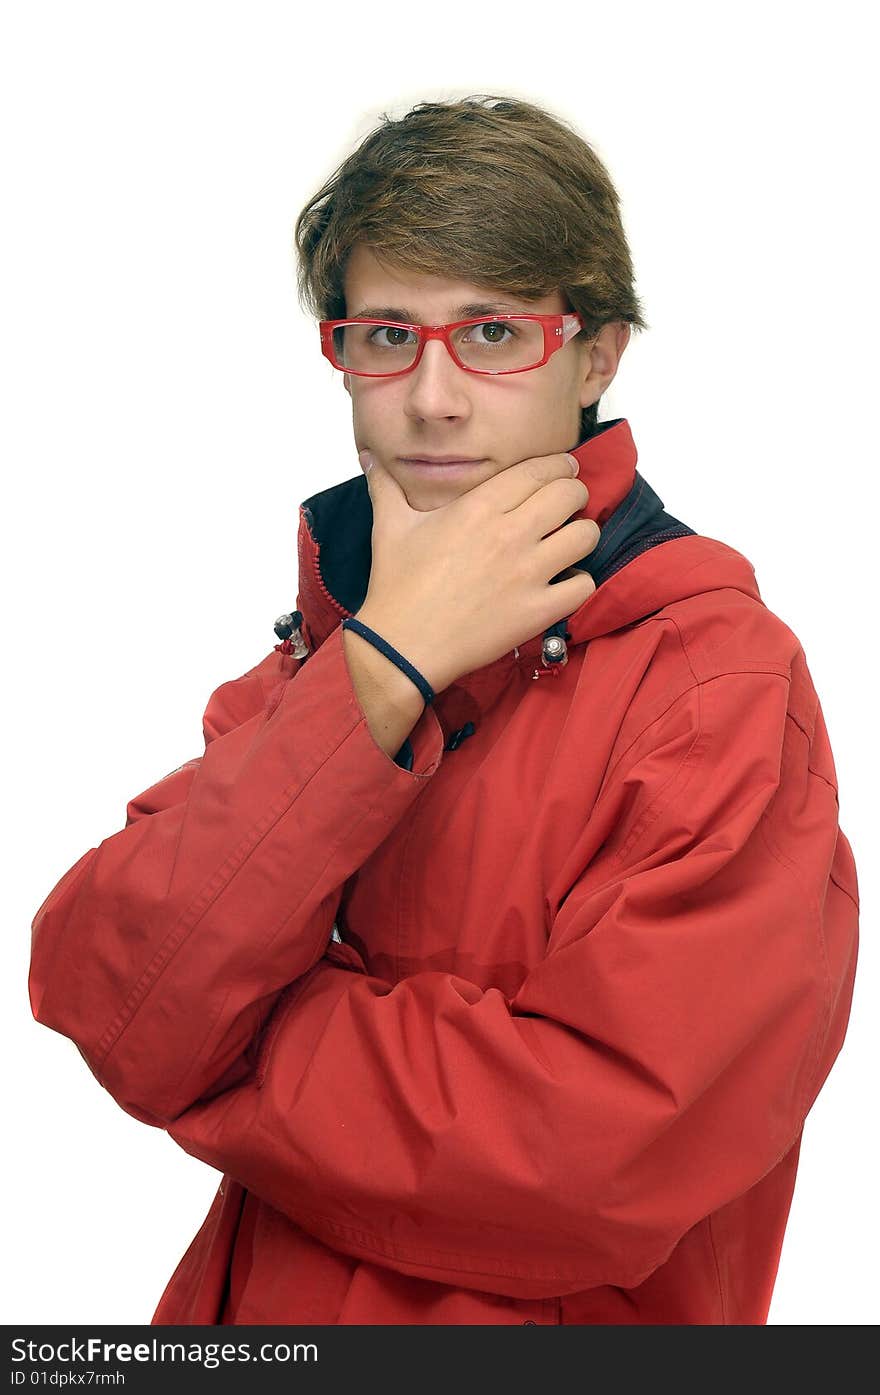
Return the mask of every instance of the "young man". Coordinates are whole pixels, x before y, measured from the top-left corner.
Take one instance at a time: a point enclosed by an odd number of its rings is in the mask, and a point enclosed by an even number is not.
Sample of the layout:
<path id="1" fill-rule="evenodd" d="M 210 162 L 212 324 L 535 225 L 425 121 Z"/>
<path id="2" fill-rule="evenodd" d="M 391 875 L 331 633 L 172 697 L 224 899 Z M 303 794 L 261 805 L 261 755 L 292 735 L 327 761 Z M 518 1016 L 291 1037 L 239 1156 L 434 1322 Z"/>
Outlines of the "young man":
<path id="1" fill-rule="evenodd" d="M 374 464 L 300 505 L 298 611 L 276 623 L 281 642 L 250 672 L 216 689 L 204 714 L 205 751 L 128 803 L 126 825 L 69 870 L 34 917 L 30 993 L 36 1019 L 73 1039 L 97 1078 L 124 1109 L 225 1174 L 208 1216 L 167 1285 L 153 1323 L 510 1324 L 760 1324 L 766 1321 L 807 1115 L 844 1041 L 856 965 L 858 888 L 851 848 L 838 826 L 835 769 L 821 710 L 797 636 L 763 605 L 751 565 L 741 554 L 672 517 L 639 471 L 628 421 L 596 419 L 633 327 L 644 328 L 613 185 L 588 145 L 544 111 L 523 102 L 487 99 L 424 105 L 370 134 L 298 219 L 301 291 L 321 322 L 322 348 L 351 396 L 355 442 Z"/>

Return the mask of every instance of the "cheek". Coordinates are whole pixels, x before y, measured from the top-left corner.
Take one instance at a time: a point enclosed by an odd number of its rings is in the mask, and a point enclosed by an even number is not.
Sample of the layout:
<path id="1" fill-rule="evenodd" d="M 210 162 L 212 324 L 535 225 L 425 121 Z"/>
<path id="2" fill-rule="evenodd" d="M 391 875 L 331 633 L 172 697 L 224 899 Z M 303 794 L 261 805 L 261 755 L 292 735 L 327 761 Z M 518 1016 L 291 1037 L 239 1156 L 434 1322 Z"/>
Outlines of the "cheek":
<path id="1" fill-rule="evenodd" d="M 378 385 L 351 380 L 349 392 L 354 420 L 364 429 L 381 429 L 401 420 L 403 402 L 400 393 L 389 392 L 389 384 Z"/>

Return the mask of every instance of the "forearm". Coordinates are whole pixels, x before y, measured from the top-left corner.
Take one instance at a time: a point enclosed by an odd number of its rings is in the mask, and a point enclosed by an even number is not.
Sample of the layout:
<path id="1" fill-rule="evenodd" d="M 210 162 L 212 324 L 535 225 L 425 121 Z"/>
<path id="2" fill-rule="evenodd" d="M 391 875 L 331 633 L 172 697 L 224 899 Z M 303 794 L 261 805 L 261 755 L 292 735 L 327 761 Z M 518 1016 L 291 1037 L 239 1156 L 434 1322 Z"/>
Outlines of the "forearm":
<path id="1" fill-rule="evenodd" d="M 214 728 L 228 705 L 232 726 L 213 735 L 202 758 L 187 763 L 129 804 L 129 823 L 83 857 L 44 902 L 34 919 L 29 987 L 34 1017 L 75 1041 L 95 1074 L 122 1106 L 139 1117 L 171 1117 L 233 1070 L 243 1075 L 251 1064 L 245 1056 L 281 992 L 316 962 L 325 951 L 342 886 L 374 852 L 441 762 L 442 730 L 413 687 L 425 718 L 419 729 L 417 712 L 400 730 L 398 746 L 415 726 L 413 770 L 399 767 L 378 744 L 359 705 L 337 631 L 276 691 L 277 652 L 264 661 L 274 680 L 268 686 L 253 672 L 230 686 L 244 691 L 213 700 L 205 717 L 206 730 Z"/>
<path id="2" fill-rule="evenodd" d="M 416 684 L 391 660 L 366 639 L 352 630 L 344 630 L 343 635 L 343 648 L 357 699 L 364 713 L 369 729 L 380 748 L 393 758 L 409 735 L 424 710 L 424 700 Z"/>

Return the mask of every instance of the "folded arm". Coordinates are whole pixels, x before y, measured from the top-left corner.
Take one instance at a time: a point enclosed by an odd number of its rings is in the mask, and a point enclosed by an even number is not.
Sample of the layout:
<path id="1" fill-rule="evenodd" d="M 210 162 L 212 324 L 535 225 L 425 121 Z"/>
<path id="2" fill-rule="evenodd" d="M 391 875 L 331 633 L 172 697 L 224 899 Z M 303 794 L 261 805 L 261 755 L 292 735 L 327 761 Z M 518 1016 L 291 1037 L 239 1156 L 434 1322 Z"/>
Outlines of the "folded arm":
<path id="1" fill-rule="evenodd" d="M 33 921 L 29 992 L 35 1019 L 74 1040 L 95 1075 L 125 1109 L 146 1123 L 161 1124 L 194 1099 L 248 1077 L 260 1032 L 282 992 L 319 960 L 328 942 L 345 880 L 363 864 L 405 812 L 442 759 L 442 733 L 432 708 L 426 708 L 410 734 L 415 753 L 412 771 L 403 769 L 377 744 L 357 701 L 338 628 L 302 665 L 274 650 L 253 670 L 215 691 L 204 714 L 205 754 L 177 769 L 128 804 L 126 826 L 83 855 L 47 897 Z"/>
<path id="2" fill-rule="evenodd" d="M 394 984 L 321 958 L 290 990 L 267 1026 L 251 1076 L 167 1119 L 168 1133 L 188 1152 L 227 1173 L 325 1242 L 346 1253 L 417 1276 L 519 1297 L 552 1296 L 607 1282 L 632 1288 L 661 1263 L 689 1227 L 757 1182 L 791 1147 L 843 1041 L 858 943 L 851 853 L 838 829 L 836 791 L 823 773 L 831 763 L 820 712 L 814 734 L 807 734 L 787 713 L 788 682 L 774 673 L 733 673 L 695 685 L 648 731 L 604 789 L 595 817 L 605 820 L 609 837 L 557 908 L 547 953 L 510 999 L 449 972 L 418 972 Z"/>

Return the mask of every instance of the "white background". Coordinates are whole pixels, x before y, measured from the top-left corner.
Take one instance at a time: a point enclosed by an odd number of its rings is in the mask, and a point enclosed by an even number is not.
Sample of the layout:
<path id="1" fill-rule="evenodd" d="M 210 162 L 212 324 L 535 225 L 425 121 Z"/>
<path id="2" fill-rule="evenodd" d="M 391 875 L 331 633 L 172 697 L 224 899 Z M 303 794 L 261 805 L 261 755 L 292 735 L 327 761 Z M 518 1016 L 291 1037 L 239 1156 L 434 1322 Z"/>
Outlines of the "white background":
<path id="1" fill-rule="evenodd" d="M 28 2 L 4 6 L 0 67 L 3 143 L 2 280 L 5 920 L 3 990 L 6 1131 L 3 1322 L 146 1322 L 213 1197 L 219 1175 L 122 1111 L 94 1080 L 71 1042 L 32 1021 L 26 990 L 31 921 L 44 897 L 82 852 L 123 826 L 126 800 L 202 749 L 201 715 L 212 689 L 255 664 L 274 645 L 273 619 L 295 605 L 298 502 L 356 473 L 348 398 L 296 300 L 291 238 L 297 211 L 383 113 L 400 117 L 413 103 L 486 93 L 524 96 L 574 124 L 606 163 L 618 188 L 650 332 L 633 337 L 600 415 L 630 419 L 643 473 L 675 516 L 741 550 L 754 564 L 764 600 L 801 638 L 832 739 L 840 787 L 841 823 L 855 850 L 862 896 L 862 947 L 847 1044 L 806 1124 L 798 1181 L 769 1321 L 776 1324 L 876 1323 L 877 964 L 872 836 L 876 832 L 877 270 L 875 78 L 867 4 L 625 4 L 519 9 L 469 4 L 296 7 L 292 4 Z"/>

